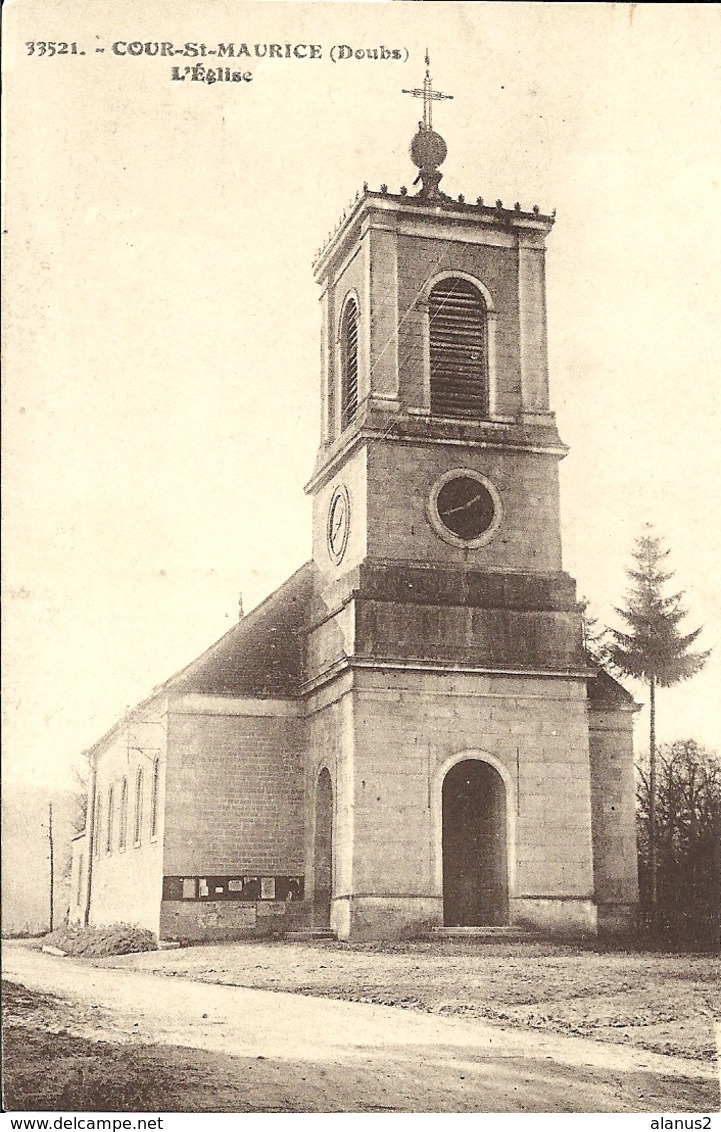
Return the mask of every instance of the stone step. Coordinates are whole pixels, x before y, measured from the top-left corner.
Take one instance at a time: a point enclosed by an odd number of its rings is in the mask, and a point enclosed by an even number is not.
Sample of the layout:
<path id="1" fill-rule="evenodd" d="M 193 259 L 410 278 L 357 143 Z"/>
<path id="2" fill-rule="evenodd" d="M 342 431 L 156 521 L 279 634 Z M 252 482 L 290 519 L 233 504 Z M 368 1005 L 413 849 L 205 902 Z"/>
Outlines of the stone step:
<path id="1" fill-rule="evenodd" d="M 437 927 L 432 928 L 427 938 L 446 940 L 450 939 L 463 940 L 470 942 L 497 942 L 533 940 L 539 938 L 538 934 L 531 929 L 518 926 L 507 925 L 505 926 L 459 926 Z"/>
<path id="2" fill-rule="evenodd" d="M 336 940 L 336 933 L 328 929 L 317 929 L 310 928 L 306 929 L 297 929 L 285 932 L 283 937 L 286 941 L 295 942 L 311 942 L 319 940 Z"/>

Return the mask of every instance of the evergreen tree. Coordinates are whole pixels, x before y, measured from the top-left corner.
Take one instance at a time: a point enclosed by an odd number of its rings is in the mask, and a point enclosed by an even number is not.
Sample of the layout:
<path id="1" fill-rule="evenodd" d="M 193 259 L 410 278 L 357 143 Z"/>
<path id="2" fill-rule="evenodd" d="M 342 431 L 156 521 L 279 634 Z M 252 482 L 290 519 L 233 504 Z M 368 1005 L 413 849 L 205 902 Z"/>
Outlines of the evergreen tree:
<path id="1" fill-rule="evenodd" d="M 611 629 L 608 650 L 609 660 L 622 672 L 649 685 L 650 726 L 649 745 L 649 896 L 652 916 L 654 916 L 657 898 L 656 743 L 656 687 L 669 687 L 694 675 L 702 669 L 711 651 L 695 652 L 690 649 L 703 629 L 683 634 L 679 627 L 687 612 L 682 607 L 683 592 L 665 594 L 667 584 L 674 575 L 663 568 L 670 552 L 648 524 L 644 534 L 636 540 L 632 553 L 634 565 L 626 571 L 633 584 L 626 598 L 627 607 L 615 609 L 625 623 L 626 631 Z"/>

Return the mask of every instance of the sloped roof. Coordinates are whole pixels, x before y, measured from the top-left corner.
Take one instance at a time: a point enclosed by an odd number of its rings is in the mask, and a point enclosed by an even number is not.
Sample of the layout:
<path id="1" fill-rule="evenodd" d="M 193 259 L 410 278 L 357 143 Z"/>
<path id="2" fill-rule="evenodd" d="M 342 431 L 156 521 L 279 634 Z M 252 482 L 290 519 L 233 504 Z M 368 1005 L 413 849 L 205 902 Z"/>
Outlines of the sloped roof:
<path id="1" fill-rule="evenodd" d="M 596 673 L 587 680 L 587 691 L 590 709 L 605 710 L 637 710 L 638 706 L 629 692 L 603 668 L 597 668 Z"/>
<path id="2" fill-rule="evenodd" d="M 293 697 L 299 694 L 303 677 L 304 659 L 304 639 L 303 626 L 307 623 L 309 606 L 313 595 L 314 565 L 309 561 L 196 660 L 171 678 L 165 687 L 166 691 L 238 696 L 269 697 Z"/>
<path id="3" fill-rule="evenodd" d="M 244 697 L 294 697 L 299 694 L 304 668 L 304 640 L 303 625 L 307 621 L 314 590 L 315 565 L 309 561 L 196 659 L 151 691 L 149 695 L 124 715 L 87 750 L 91 757 L 103 750 L 125 724 L 155 700 L 170 693 L 198 693 Z"/>

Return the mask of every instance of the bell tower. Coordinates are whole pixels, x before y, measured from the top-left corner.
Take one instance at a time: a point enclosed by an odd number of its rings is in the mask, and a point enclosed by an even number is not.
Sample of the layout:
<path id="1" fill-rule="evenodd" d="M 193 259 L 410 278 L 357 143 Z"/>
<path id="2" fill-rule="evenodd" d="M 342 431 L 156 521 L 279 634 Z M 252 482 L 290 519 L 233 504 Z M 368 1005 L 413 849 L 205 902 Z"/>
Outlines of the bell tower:
<path id="1" fill-rule="evenodd" d="M 314 264 L 323 308 L 321 444 L 309 489 L 315 500 L 314 557 L 324 576 L 335 579 L 367 560 L 551 576 L 561 571 L 557 465 L 565 453 L 549 408 L 544 267 L 545 243 L 554 219 L 539 212 L 450 198 L 438 188 L 447 145 L 429 123 L 433 99 L 450 97 L 434 91 L 427 71 L 423 88 L 410 93 L 424 96 L 425 115 L 410 146 L 421 187 L 417 194 L 364 191 Z"/>
<path id="2" fill-rule="evenodd" d="M 313 557 L 318 571 L 318 598 L 308 646 L 306 691 L 324 705 L 311 714 L 310 792 L 324 766 L 333 777 L 335 857 L 331 921 L 340 936 L 391 933 L 413 924 L 529 923 L 594 930 L 586 680 L 588 676 L 574 582 L 561 568 L 558 465 L 566 452 L 549 405 L 544 257 L 554 215 L 445 195 L 440 186 L 447 145 L 432 125 L 433 103 L 452 97 L 433 90 L 427 57 L 424 84 L 409 94 L 423 98 L 424 116 L 410 145 L 418 192 L 364 189 L 314 262 L 322 303 L 321 440 L 308 488 L 314 507 Z M 323 719 L 332 702 L 340 714 L 332 756 Z M 483 833 L 463 825 L 479 808 L 465 791 L 484 797 Z M 479 838 L 490 840 L 474 865 L 463 862 Z M 446 793 L 445 776 L 460 762 L 484 768 L 455 771 Z M 479 912 L 472 894 L 493 891 Z M 493 881 L 483 872 L 495 860 Z"/>

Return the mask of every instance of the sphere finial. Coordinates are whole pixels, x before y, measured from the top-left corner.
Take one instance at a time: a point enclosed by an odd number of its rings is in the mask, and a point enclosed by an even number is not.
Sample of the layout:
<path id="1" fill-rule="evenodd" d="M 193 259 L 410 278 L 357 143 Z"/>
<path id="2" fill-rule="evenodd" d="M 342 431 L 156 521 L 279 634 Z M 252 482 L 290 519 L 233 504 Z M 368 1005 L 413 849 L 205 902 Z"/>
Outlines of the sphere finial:
<path id="1" fill-rule="evenodd" d="M 439 191 L 438 187 L 443 175 L 437 170 L 447 155 L 447 147 L 443 137 L 432 129 L 432 107 L 434 101 L 449 100 L 454 96 L 433 90 L 430 72 L 430 61 L 428 49 L 425 50 L 426 71 L 422 88 L 402 91 L 416 97 L 422 97 L 424 106 L 423 120 L 419 124 L 418 131 L 412 140 L 410 148 L 411 159 L 420 171 L 414 185 L 420 180 L 422 185 L 419 195 L 428 198 L 438 197 Z"/>

